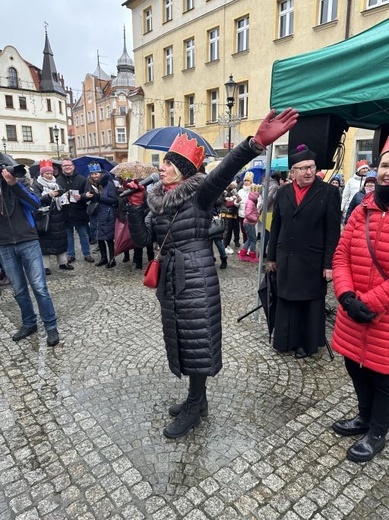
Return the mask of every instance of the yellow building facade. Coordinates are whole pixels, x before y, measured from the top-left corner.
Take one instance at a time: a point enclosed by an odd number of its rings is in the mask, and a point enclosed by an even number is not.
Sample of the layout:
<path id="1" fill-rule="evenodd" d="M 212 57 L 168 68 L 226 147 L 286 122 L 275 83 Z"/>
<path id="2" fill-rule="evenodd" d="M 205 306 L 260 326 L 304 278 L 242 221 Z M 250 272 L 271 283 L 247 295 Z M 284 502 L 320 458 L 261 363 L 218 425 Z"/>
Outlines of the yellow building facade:
<path id="1" fill-rule="evenodd" d="M 340 42 L 369 28 L 386 19 L 389 14 L 389 0 L 150 0 L 129 0 L 123 4 L 132 11 L 134 55 L 137 84 L 143 86 L 144 94 L 131 117 L 138 137 L 152 128 L 181 124 L 201 134 L 221 156 L 246 136 L 254 133 L 259 123 L 269 110 L 272 68 L 274 61 L 317 49 Z M 346 179 L 353 172 L 356 161 L 371 155 L 373 131 L 351 128 L 347 133 L 345 158 L 343 167 Z M 129 158 L 160 163 L 164 154 L 150 150 L 144 150 L 129 144 Z M 231 74 L 237 85 L 230 114 L 227 104 L 225 85 Z M 286 155 L 288 138 L 284 136 L 274 144 L 273 157 Z"/>

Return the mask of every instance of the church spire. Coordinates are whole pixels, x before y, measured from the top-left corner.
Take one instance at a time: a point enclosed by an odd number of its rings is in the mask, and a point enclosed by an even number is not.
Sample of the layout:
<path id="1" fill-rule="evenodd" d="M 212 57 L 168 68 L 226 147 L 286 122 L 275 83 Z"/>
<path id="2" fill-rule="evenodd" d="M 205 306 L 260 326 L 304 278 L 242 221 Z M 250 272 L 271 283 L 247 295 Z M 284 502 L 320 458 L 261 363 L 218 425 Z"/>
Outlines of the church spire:
<path id="1" fill-rule="evenodd" d="M 61 94 L 65 95 L 64 89 L 60 82 L 59 76 L 57 72 L 55 64 L 52 50 L 50 44 L 48 36 L 47 28 L 48 24 L 45 21 L 45 44 L 43 54 L 44 55 L 40 86 L 40 91 L 45 92 L 57 92 Z"/>
<path id="2" fill-rule="evenodd" d="M 135 79 L 134 66 L 133 61 L 128 54 L 126 46 L 126 36 L 125 25 L 123 31 L 124 44 L 123 48 L 123 52 L 117 63 L 118 74 L 112 83 L 112 87 L 122 87 L 135 86 Z"/>

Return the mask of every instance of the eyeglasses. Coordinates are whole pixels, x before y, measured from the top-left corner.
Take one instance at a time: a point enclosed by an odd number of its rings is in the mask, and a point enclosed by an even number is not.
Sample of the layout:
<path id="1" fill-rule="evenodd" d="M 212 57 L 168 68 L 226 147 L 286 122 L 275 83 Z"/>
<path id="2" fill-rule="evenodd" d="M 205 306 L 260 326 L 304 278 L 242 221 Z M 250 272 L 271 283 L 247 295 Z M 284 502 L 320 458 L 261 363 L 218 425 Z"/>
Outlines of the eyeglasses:
<path id="1" fill-rule="evenodd" d="M 312 173 L 315 173 L 317 169 L 318 168 L 314 165 L 310 165 L 312 166 L 307 166 L 297 167 L 293 166 L 293 169 L 301 171 L 302 173 L 306 173 L 309 169 Z"/>

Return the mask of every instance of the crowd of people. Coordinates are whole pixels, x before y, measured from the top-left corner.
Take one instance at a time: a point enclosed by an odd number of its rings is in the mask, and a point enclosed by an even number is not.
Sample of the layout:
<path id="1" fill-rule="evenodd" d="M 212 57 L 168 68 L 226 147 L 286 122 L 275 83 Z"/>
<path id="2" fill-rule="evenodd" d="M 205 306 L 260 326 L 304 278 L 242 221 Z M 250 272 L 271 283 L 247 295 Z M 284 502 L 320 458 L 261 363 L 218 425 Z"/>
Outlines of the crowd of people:
<path id="1" fill-rule="evenodd" d="M 63 160 L 61 172 L 56 176 L 50 160 L 42 161 L 38 177 L 30 182 L 6 168 L 1 171 L 0 210 L 0 260 L 2 277 L 9 280 L 21 312 L 21 325 L 12 338 L 18 342 L 37 331 L 37 320 L 29 290 L 30 285 L 38 305 L 40 317 L 46 329 L 48 346 L 56 346 L 59 341 L 56 316 L 46 281 L 52 270 L 50 260 L 53 255 L 60 271 L 72 271 L 76 260 L 74 230 L 78 235 L 84 261 L 109 269 L 115 267 L 115 222 L 123 208 L 134 245 L 134 264 L 141 269 L 144 248 L 150 261 L 154 257 L 153 245 L 159 246 L 160 274 L 156 294 L 160 304 L 164 340 L 170 369 L 176 377 L 189 376 L 188 399 L 169 408 L 173 421 L 162 430 L 167 438 L 184 436 L 208 414 L 209 406 L 206 390 L 207 378 L 216 376 L 222 368 L 221 300 L 213 246 L 218 248 L 222 269 L 227 269 L 227 256 L 235 252 L 240 262 L 258 263 L 258 233 L 264 232 L 267 269 L 276 273 L 277 287 L 273 348 L 279 353 L 292 353 L 297 359 L 310 358 L 325 344 L 325 301 L 328 284 L 333 281 L 335 294 L 339 302 L 332 345 L 345 359 L 345 366 L 354 386 L 358 404 L 358 415 L 351 419 L 340 419 L 332 425 L 334 431 L 342 436 L 364 435 L 347 450 L 347 457 L 354 462 L 369 461 L 383 449 L 389 425 L 389 355 L 386 346 L 389 329 L 389 228 L 387 213 L 389 206 L 389 139 L 382 150 L 376 171 L 365 161 L 359 161 L 354 175 L 345 185 L 338 174 L 327 181 L 316 165 L 316 152 L 303 143 L 288 153 L 289 173 L 287 179 L 275 171 L 261 185 L 254 183 L 253 172 L 240 173 L 244 166 L 275 140 L 296 125 L 298 114 L 294 109 L 286 109 L 277 116 L 272 110 L 262 122 L 254 136 L 245 140 L 206 174 L 203 167 L 204 148 L 185 134 L 177 137 L 166 154 L 160 169 L 159 181 L 148 191 L 136 180 L 117 181 L 97 163 L 90 163 L 87 177 L 78 174 L 70 157 Z M 37 225 L 37 212 L 50 216 L 43 232 Z M 99 260 L 92 258 L 90 246 L 98 244 Z M 128 197 L 121 199 L 118 194 L 124 190 L 130 190 Z M 123 262 L 129 261 L 129 251 L 124 251 Z M 265 190 L 268 210 L 263 211 Z M 211 223 L 217 231 L 210 236 Z"/>

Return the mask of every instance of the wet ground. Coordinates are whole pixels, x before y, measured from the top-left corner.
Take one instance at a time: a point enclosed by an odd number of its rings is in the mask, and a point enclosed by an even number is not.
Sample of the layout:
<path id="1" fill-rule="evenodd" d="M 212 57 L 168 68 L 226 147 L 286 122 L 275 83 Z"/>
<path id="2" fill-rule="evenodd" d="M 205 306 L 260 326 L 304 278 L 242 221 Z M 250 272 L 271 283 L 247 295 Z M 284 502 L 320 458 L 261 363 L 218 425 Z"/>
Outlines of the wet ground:
<path id="1" fill-rule="evenodd" d="M 258 283 L 257 266 L 229 257 L 228 269 L 220 272 L 223 303 L 224 367 L 221 373 L 207 383 L 210 414 L 193 433 L 179 440 L 167 440 L 161 433 L 169 419 L 168 406 L 186 397 L 187 381 L 175 378 L 168 370 L 163 346 L 158 303 L 153 290 L 141 286 L 142 272 L 119 257 L 116 268 L 107 269 L 89 264 L 78 256 L 73 272 L 62 272 L 53 265 L 48 282 L 58 315 L 61 344 L 54 348 L 47 347 L 42 325 L 38 333 L 18 343 L 12 341 L 11 336 L 20 324 L 20 314 L 8 286 L 0 290 L 0 520 L 120 519 L 131 520 L 228 520 L 241 519 L 286 520 L 389 519 L 389 447 L 369 463 L 357 465 L 345 459 L 346 449 L 357 439 L 339 437 L 330 429 L 333 420 L 355 414 L 356 407 L 353 391 L 339 355 L 332 362 L 325 347 L 313 358 L 298 360 L 291 356 L 277 354 L 268 343 L 267 326 L 261 310 L 238 323 L 236 319 L 255 307 Z"/>

